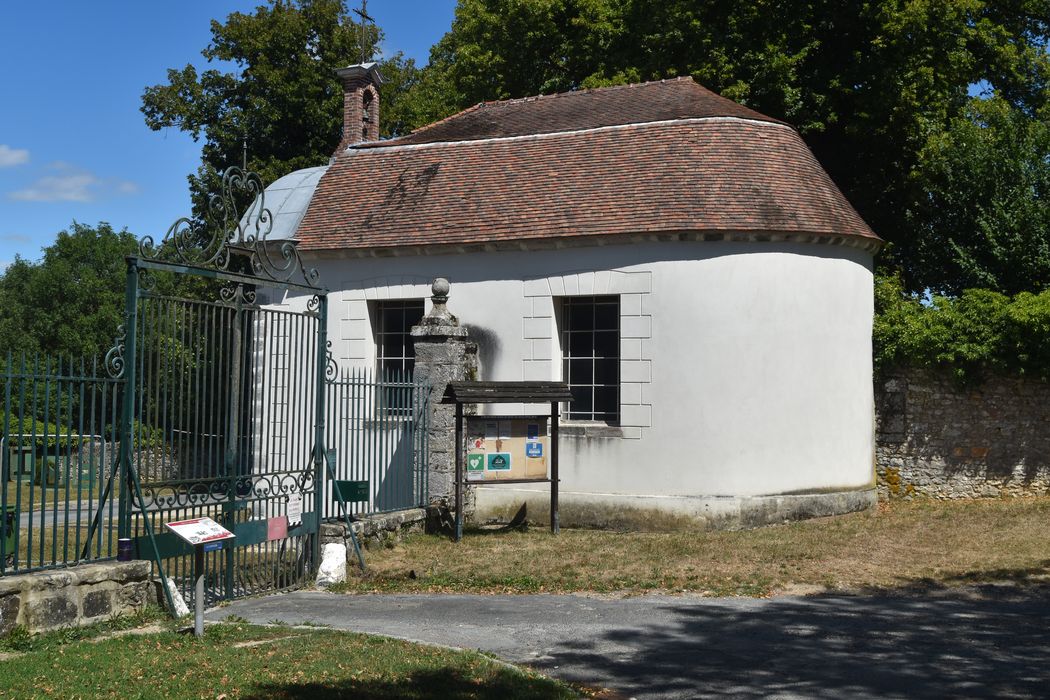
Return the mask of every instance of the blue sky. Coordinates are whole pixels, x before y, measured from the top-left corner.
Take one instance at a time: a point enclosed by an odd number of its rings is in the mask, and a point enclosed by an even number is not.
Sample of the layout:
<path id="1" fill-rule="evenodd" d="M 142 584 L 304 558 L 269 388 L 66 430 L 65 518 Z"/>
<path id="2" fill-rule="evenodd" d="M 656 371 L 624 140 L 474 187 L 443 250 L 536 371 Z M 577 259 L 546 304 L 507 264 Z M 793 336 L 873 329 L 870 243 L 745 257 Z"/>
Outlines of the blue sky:
<path id="1" fill-rule="evenodd" d="M 176 3 L 107 0 L 50 2 L 19 0 L 0 4 L 0 205 L 0 266 L 6 266 L 17 255 L 33 260 L 73 221 L 93 225 L 103 220 L 139 235 L 162 235 L 172 221 L 190 212 L 186 178 L 199 164 L 200 145 L 174 128 L 156 133 L 146 128 L 139 106 L 145 86 L 166 82 L 166 69 L 205 62 L 200 52 L 210 41 L 210 19 L 223 19 L 232 11 L 251 12 L 262 0 L 181 0 Z M 386 34 L 383 52 L 401 51 L 425 65 L 430 47 L 450 28 L 456 0 L 370 0 L 368 10 Z"/>

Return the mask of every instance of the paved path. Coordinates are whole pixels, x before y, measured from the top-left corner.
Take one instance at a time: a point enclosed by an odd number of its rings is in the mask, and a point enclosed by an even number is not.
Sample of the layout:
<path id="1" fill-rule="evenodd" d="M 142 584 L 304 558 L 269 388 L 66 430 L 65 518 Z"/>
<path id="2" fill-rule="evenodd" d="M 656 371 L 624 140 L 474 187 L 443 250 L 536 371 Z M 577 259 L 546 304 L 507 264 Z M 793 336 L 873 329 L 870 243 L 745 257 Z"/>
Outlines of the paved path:
<path id="1" fill-rule="evenodd" d="M 987 587 L 949 593 L 895 597 L 834 596 L 739 599 L 651 596 L 617 599 L 578 596 L 340 595 L 309 591 L 244 600 L 207 612 L 213 621 L 234 613 L 253 622 L 323 623 L 333 627 L 492 652 L 509 661 L 527 664 L 558 678 L 603 686 L 637 698 L 753 697 L 818 698 L 873 697 L 1050 697 L 1050 596 L 1004 587 Z"/>
<path id="2" fill-rule="evenodd" d="M 85 499 L 79 502 L 75 500 L 75 486 L 73 492 L 73 499 L 67 503 L 60 500 L 56 508 L 54 497 L 48 497 L 45 509 L 39 509 L 41 499 L 37 498 L 34 505 L 38 506 L 37 510 L 20 512 L 19 528 L 25 529 L 29 527 L 31 522 L 34 529 L 42 527 L 64 526 L 67 521 L 72 525 L 76 524 L 79 510 L 80 521 L 81 527 L 89 527 L 98 509 L 98 501 Z M 110 520 L 110 509 L 108 503 L 103 512 L 103 519 Z M 114 501 L 112 509 L 112 518 L 116 520 L 117 506 Z"/>

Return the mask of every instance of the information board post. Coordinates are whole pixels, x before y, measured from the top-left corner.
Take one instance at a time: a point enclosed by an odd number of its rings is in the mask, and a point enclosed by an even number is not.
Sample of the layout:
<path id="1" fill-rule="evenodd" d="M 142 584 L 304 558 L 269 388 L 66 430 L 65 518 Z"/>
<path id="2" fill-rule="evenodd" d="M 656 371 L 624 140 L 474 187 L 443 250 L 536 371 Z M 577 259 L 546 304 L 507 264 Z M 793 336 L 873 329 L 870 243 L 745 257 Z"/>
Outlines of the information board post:
<path id="1" fill-rule="evenodd" d="M 194 633 L 197 638 L 203 637 L 204 625 L 204 600 L 205 596 L 204 577 L 204 544 L 199 544 L 194 547 L 194 576 L 195 584 L 194 607 Z"/>
<path id="2" fill-rule="evenodd" d="M 550 445 L 551 469 L 551 495 L 550 518 L 551 532 L 557 535 L 560 531 L 559 512 L 559 410 L 559 405 L 556 401 L 551 403 L 550 432 L 551 436 Z"/>
<path id="3" fill-rule="evenodd" d="M 195 583 L 194 600 L 194 633 L 198 638 L 203 637 L 205 597 L 204 577 L 205 573 L 204 552 L 222 550 L 224 540 L 233 540 L 234 534 L 207 516 L 193 519 L 166 523 L 166 528 L 193 547 L 194 553 L 193 575 Z"/>
<path id="4" fill-rule="evenodd" d="M 456 442 L 455 459 L 455 541 L 459 542 L 462 538 L 463 518 L 463 450 L 463 403 L 456 402 L 455 437 Z"/>

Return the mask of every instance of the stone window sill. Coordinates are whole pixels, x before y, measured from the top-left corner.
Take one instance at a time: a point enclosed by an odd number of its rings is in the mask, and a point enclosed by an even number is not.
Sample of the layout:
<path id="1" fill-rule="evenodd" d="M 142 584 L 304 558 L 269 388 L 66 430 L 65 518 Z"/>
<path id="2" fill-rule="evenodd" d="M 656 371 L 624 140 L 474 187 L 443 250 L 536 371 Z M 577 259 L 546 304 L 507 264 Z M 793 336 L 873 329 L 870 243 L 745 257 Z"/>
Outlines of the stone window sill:
<path id="1" fill-rule="evenodd" d="M 565 437 L 578 438 L 623 438 L 623 432 L 621 427 L 600 423 L 572 423 L 560 422 L 559 427 L 560 435 Z"/>

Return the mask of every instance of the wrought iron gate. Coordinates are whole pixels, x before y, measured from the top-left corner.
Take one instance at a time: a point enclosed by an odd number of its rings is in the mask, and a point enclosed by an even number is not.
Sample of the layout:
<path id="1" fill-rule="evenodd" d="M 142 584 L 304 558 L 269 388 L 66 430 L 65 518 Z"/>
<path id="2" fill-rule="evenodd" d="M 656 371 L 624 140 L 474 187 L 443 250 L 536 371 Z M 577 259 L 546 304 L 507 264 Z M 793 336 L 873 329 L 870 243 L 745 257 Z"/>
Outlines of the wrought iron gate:
<path id="1" fill-rule="evenodd" d="M 271 223 L 259 177 L 232 167 L 224 173 L 222 194 L 212 199 L 207 222 L 179 219 L 157 245 L 148 237 L 140 242 L 139 255 L 128 258 L 125 325 L 106 362 L 113 375 L 123 379 L 127 399 L 122 404 L 119 449 L 119 536 L 132 538 L 140 558 L 153 559 L 159 576 L 175 583 L 185 597 L 192 595 L 192 552 L 163 527 L 168 522 L 207 515 L 237 534 L 234 546 L 205 556 L 207 602 L 297 586 L 308 580 L 319 560 L 318 524 L 323 508 L 325 374 L 333 371 L 326 336 L 327 295 L 315 271 L 304 267 L 292 242 L 268 240 Z M 241 217 L 238 201 L 252 202 Z"/>

